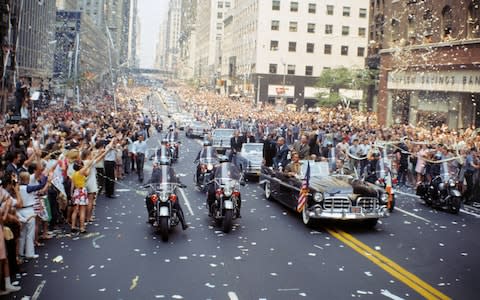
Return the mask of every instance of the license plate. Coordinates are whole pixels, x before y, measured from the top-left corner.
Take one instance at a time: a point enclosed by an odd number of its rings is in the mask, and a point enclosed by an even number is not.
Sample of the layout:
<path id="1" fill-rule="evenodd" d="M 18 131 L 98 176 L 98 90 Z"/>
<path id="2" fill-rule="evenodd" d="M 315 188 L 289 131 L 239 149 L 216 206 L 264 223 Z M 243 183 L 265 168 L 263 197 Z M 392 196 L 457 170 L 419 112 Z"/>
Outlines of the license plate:
<path id="1" fill-rule="evenodd" d="M 353 206 L 351 210 L 353 214 L 354 213 L 359 214 L 362 212 L 362 207 L 357 206 Z"/>

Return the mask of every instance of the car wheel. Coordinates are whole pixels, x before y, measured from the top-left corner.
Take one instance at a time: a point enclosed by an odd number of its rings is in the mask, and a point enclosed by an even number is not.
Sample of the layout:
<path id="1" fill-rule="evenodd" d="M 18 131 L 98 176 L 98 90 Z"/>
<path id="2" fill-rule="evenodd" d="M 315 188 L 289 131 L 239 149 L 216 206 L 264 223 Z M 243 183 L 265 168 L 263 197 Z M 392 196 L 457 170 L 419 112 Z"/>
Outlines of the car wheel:
<path id="1" fill-rule="evenodd" d="M 302 220 L 305 225 L 310 228 L 314 226 L 314 221 L 316 221 L 309 216 L 307 207 L 305 206 L 303 210 L 302 211 Z"/>
<path id="2" fill-rule="evenodd" d="M 271 193 L 271 189 L 270 182 L 266 181 L 264 186 L 265 198 L 270 201 L 273 200 Z"/>

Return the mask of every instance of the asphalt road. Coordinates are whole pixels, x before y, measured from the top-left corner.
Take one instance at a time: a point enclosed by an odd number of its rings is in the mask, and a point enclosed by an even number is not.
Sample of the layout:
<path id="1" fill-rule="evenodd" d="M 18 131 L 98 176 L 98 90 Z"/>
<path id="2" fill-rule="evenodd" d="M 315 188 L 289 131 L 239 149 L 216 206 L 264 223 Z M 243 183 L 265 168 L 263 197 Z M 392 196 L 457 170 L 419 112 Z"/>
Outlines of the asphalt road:
<path id="1" fill-rule="evenodd" d="M 195 190 L 192 180 L 195 168 L 193 161 L 200 148 L 198 141 L 187 139 L 182 134 L 181 159 L 174 167 L 187 187 L 180 197 L 190 228 L 184 232 L 179 225 L 172 232 L 168 243 L 163 243 L 147 224 L 143 192 L 134 174 L 116 185 L 118 199 L 109 199 L 101 196 L 97 202 L 96 222 L 88 228 L 90 233 L 85 236 L 59 236 L 47 242 L 47 246 L 37 249 L 40 258 L 22 265 L 21 291 L 11 295 L 10 299 L 18 299 L 28 295 L 32 299 L 289 299 L 416 299 L 429 298 L 478 299 L 480 271 L 480 243 L 478 239 L 480 227 L 480 214 L 473 210 L 463 211 L 456 215 L 430 209 L 409 194 L 398 195 L 398 209 L 388 218 L 381 220 L 375 229 L 366 229 L 355 224 L 321 223 L 315 229 L 306 228 L 297 214 L 287 210 L 279 204 L 265 200 L 261 187 L 255 182 L 249 182 L 242 190 L 242 219 L 236 220 L 234 231 L 224 235 L 208 216 L 204 205 L 205 195 Z M 158 142 L 158 135 L 148 141 L 152 145 Z M 147 175 L 152 168 L 149 162 L 146 167 Z M 53 262 L 59 256 L 63 256 L 62 262 Z"/>

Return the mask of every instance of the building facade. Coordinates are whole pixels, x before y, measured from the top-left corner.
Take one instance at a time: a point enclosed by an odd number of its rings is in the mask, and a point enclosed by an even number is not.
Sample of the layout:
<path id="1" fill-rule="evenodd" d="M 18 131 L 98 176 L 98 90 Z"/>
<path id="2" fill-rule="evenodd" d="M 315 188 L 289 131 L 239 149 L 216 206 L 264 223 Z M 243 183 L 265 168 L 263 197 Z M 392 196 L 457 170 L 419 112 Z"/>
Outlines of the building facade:
<path id="1" fill-rule="evenodd" d="M 84 91 L 101 87 L 103 83 L 110 82 L 110 72 L 108 42 L 105 31 L 100 29 L 97 25 L 93 23 L 87 14 L 78 10 L 68 11 L 59 10 L 56 14 L 56 41 L 55 58 L 53 66 L 54 72 L 54 81 L 56 85 L 56 92 L 63 95 L 68 90 L 74 90 L 76 85 Z M 108 76 L 109 80 L 105 80 Z"/>
<path id="2" fill-rule="evenodd" d="M 157 40 L 156 49 L 156 53 L 155 58 L 154 67 L 161 70 L 166 70 L 167 68 L 166 58 L 167 46 L 167 21 L 168 20 L 164 19 L 161 24 L 159 30 L 159 35 Z"/>
<path id="3" fill-rule="evenodd" d="M 204 0 L 198 0 L 197 5 L 195 32 L 195 56 L 194 73 L 196 78 L 198 78 L 203 85 L 215 86 L 217 82 L 221 77 L 221 67 L 224 56 L 222 52 L 223 22 L 226 14 L 232 7 L 232 1 Z"/>
<path id="4" fill-rule="evenodd" d="M 128 42 L 129 38 L 130 10 L 131 9 L 130 0 L 105 0 L 105 20 L 107 29 L 107 35 L 111 42 L 114 55 L 114 65 L 119 66 L 125 66 L 128 62 L 128 50 L 129 46 Z"/>
<path id="5" fill-rule="evenodd" d="M 182 10 L 180 24 L 179 50 L 178 69 L 178 75 L 180 79 L 192 79 L 194 75 L 194 69 L 195 37 L 195 25 L 197 6 L 197 0 L 182 0 Z"/>
<path id="6" fill-rule="evenodd" d="M 128 38 L 128 66 L 133 67 L 139 67 L 139 62 L 137 56 L 137 41 L 140 37 L 137 35 L 139 19 L 138 21 L 138 0 L 131 0 L 130 7 L 129 26 L 128 31 L 129 29 Z"/>
<path id="7" fill-rule="evenodd" d="M 166 39 L 165 64 L 166 70 L 174 73 L 176 78 L 178 74 L 178 62 L 180 54 L 180 42 L 181 26 L 182 4 L 182 0 L 170 0 L 169 3 L 167 20 L 166 35 Z"/>
<path id="8" fill-rule="evenodd" d="M 54 34 L 56 6 L 55 0 L 46 0 L 42 1 L 32 0 L 13 1 L 17 3 L 16 9 L 18 9 L 18 36 L 16 42 L 16 67 L 17 77 L 26 79 L 33 89 L 39 89 L 46 88 L 50 79 L 52 78 L 52 70 L 55 38 Z"/>
<path id="9" fill-rule="evenodd" d="M 398 123 L 427 126 L 446 124 L 451 128 L 464 128 L 473 124 L 480 125 L 479 111 L 480 97 L 480 0 L 469 0 L 460 6 L 455 0 L 393 1 L 371 1 L 372 16 L 370 30 L 370 36 L 380 59 L 380 72 L 377 110 L 380 122 L 388 125 Z"/>
<path id="10" fill-rule="evenodd" d="M 322 0 L 284 1 L 275 0 L 269 1 L 247 0 L 243 1 L 235 1 L 230 20 L 226 18 L 225 27 L 225 36 L 232 36 L 233 46 L 225 45 L 223 75 L 231 85 L 229 91 L 241 91 L 245 94 L 255 93 L 256 99 L 278 103 L 294 104 L 301 108 L 304 104 L 312 105 L 315 103 L 319 90 L 314 86 L 323 69 L 339 67 L 363 68 L 366 55 L 368 18 L 368 0 L 348 0 L 340 2 Z"/>
<path id="11" fill-rule="evenodd" d="M 73 0 L 77 7 L 73 8 L 81 11 L 90 17 L 91 21 L 100 28 L 105 28 L 105 10 L 106 0 Z M 69 7 L 65 9 L 70 9 Z M 66 1 L 62 0 L 60 1 Z"/>

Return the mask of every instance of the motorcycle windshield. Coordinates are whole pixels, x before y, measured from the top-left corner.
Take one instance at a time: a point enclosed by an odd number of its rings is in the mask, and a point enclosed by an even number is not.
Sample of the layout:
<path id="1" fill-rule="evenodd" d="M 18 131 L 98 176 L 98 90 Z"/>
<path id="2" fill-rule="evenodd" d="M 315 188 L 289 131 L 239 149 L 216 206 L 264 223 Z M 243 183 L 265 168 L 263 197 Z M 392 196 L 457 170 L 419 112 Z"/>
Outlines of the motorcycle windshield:
<path id="1" fill-rule="evenodd" d="M 241 174 L 239 169 L 233 164 L 229 162 L 224 162 L 226 163 L 222 163 L 216 167 L 215 174 L 215 179 L 216 179 L 222 182 L 227 181 L 239 181 L 241 177 Z"/>
<path id="2" fill-rule="evenodd" d="M 203 164 L 213 164 L 217 163 L 218 159 L 217 155 L 213 147 L 209 146 L 205 148 L 204 148 L 201 153 L 200 156 L 200 162 Z"/>
<path id="3" fill-rule="evenodd" d="M 171 132 L 167 134 L 166 139 L 170 142 L 176 142 L 177 140 L 175 133 L 171 133 Z"/>
<path id="4" fill-rule="evenodd" d="M 156 153 L 157 155 L 157 159 L 164 158 L 170 157 L 169 156 L 169 152 L 167 148 L 165 147 L 167 146 L 162 145 L 161 147 L 157 149 Z"/>
<path id="5" fill-rule="evenodd" d="M 450 160 L 452 161 L 442 162 L 441 165 L 440 172 L 441 170 L 440 177 L 441 175 L 443 181 L 447 181 L 450 179 L 457 179 L 459 172 L 460 168 L 458 162 L 455 160 Z"/>
<path id="6" fill-rule="evenodd" d="M 153 169 L 152 174 L 150 181 L 150 183 L 154 186 L 156 190 L 162 190 L 169 191 L 173 189 L 173 187 L 177 182 L 177 178 L 174 171 L 172 167 L 164 165 L 159 166 Z"/>

